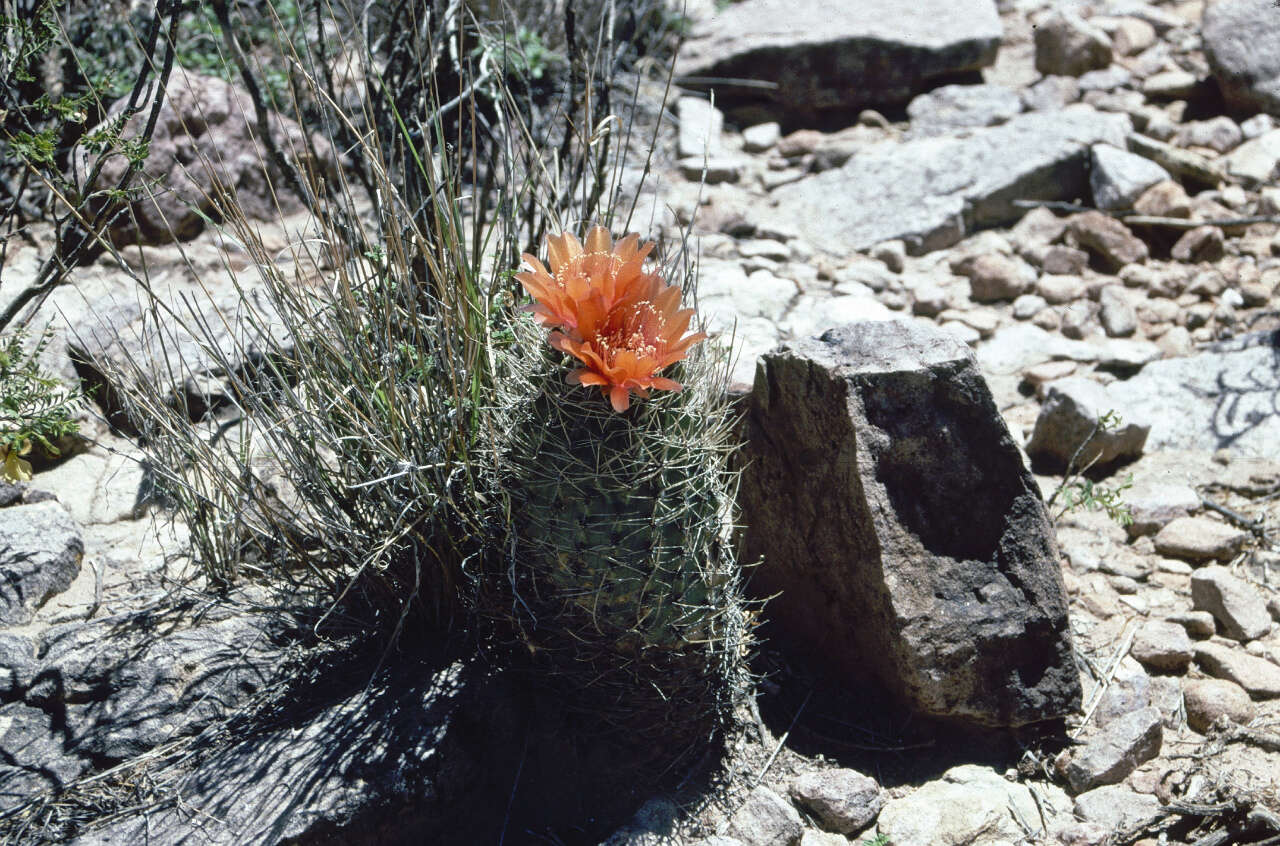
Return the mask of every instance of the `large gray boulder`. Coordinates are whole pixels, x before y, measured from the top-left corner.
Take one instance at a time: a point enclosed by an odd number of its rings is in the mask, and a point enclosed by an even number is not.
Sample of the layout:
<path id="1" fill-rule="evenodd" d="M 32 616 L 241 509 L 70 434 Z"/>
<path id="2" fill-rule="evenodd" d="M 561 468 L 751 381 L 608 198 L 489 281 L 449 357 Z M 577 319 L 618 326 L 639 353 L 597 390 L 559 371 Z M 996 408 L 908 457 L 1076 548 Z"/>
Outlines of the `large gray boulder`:
<path id="1" fill-rule="evenodd" d="M 870 322 L 829 331 L 820 338 L 784 346 L 761 359 L 750 401 L 741 499 L 745 526 L 746 561 L 764 557 L 751 583 L 762 595 L 782 594 L 768 605 L 768 617 L 807 651 L 830 662 L 829 671 L 852 689 L 877 679 L 917 713 L 983 726 L 1015 726 L 1058 717 L 1078 707 L 1080 694 L 1054 535 L 1042 500 L 966 346 L 947 333 L 915 322 Z"/>
<path id="2" fill-rule="evenodd" d="M 685 87 L 714 88 L 717 102 L 740 127 L 773 120 L 812 126 L 839 115 L 856 115 L 861 108 L 903 103 L 927 88 L 932 80 L 993 64 L 1003 31 L 993 0 L 923 0 L 906 4 L 890 0 L 863 0 L 855 5 L 832 0 L 746 0 L 729 4 L 698 24 L 678 57 L 675 71 L 679 83 Z M 748 80 L 746 85 L 729 80 Z"/>
<path id="3" fill-rule="evenodd" d="M 12 505 L 0 512 L 0 625 L 14 625 L 28 623 L 47 600 L 68 588 L 79 573 L 84 546 L 81 530 L 64 507 L 56 501 L 47 500 L 28 504 Z"/>
<path id="4" fill-rule="evenodd" d="M 1125 115 L 1100 113 L 1083 104 L 1055 112 L 1018 114 L 1000 126 L 971 130 L 963 137 L 942 136 L 868 145 L 840 167 L 783 186 L 772 192 L 777 204 L 767 211 L 767 218 L 801 232 L 807 240 L 841 254 L 870 247 L 883 241 L 901 238 L 915 254 L 951 246 L 976 229 L 1014 222 L 1026 211 L 1013 203 L 1020 199 L 1065 200 L 1089 195 L 1088 169 L 1089 149 L 1096 142 L 1122 146 L 1131 123 Z"/>
<path id="5" fill-rule="evenodd" d="M 1228 104 L 1243 112 L 1261 111 L 1280 116 L 1280 17 L 1272 0 L 1219 0 L 1208 5 L 1204 14 L 1202 32 L 1204 48 L 1211 70 Z"/>

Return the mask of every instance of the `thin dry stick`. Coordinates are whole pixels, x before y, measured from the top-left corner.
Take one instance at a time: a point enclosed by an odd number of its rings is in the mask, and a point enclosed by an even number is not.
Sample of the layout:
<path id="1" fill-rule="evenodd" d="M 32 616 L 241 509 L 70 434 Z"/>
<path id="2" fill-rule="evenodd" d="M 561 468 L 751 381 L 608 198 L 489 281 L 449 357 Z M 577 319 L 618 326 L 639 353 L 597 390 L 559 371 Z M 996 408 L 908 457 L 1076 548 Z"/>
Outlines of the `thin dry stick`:
<path id="1" fill-rule="evenodd" d="M 1120 646 L 1114 654 L 1103 679 L 1094 692 L 1089 706 L 1081 723 L 1070 736 L 1073 740 L 1078 738 L 1088 724 L 1097 708 L 1114 677 L 1122 660 L 1128 653 L 1136 633 L 1135 619 L 1131 619 L 1126 623 L 1124 633 Z"/>

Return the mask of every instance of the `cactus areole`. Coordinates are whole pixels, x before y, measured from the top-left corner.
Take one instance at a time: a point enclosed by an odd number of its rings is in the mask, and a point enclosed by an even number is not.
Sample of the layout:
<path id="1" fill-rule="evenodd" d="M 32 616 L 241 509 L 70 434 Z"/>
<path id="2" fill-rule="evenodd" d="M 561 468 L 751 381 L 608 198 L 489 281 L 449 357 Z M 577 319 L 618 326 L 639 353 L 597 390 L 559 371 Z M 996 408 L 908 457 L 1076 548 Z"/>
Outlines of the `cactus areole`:
<path id="1" fill-rule="evenodd" d="M 664 283 L 657 271 L 646 271 L 644 261 L 654 244 L 639 245 L 638 235 L 630 234 L 614 245 L 608 231 L 598 225 L 589 232 L 585 246 L 570 233 L 547 237 L 550 272 L 536 257 L 524 253 L 523 260 L 530 269 L 515 275 L 536 303 L 528 308 L 541 324 L 553 330 L 548 339 L 553 347 L 576 358 L 583 366 L 569 373 L 569 383 L 599 387 L 618 413 L 628 410 L 631 392 L 646 398 L 650 390 L 680 390 L 682 385 L 657 373 L 685 356 L 690 346 L 706 337 L 705 333 L 684 334 L 695 311 L 680 308 L 682 289 Z"/>

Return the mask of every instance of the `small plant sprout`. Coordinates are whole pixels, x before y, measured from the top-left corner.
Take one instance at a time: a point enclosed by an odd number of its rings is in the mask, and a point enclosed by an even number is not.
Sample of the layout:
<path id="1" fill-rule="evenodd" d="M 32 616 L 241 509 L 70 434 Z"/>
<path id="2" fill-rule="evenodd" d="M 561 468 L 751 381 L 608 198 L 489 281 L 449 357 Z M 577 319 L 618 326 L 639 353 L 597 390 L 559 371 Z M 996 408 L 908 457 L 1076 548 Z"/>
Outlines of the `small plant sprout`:
<path id="1" fill-rule="evenodd" d="M 1096 457 L 1082 466 L 1080 460 L 1085 448 L 1100 433 L 1113 430 L 1122 424 L 1122 417 L 1113 409 L 1109 409 L 1100 416 L 1088 435 L 1073 452 L 1060 483 L 1046 503 L 1047 508 L 1051 510 L 1060 497 L 1062 501 L 1061 509 L 1052 517 L 1056 521 L 1071 511 L 1082 509 L 1091 511 L 1104 510 L 1107 516 L 1122 526 L 1129 526 L 1133 521 L 1129 505 L 1123 502 L 1122 492 L 1132 487 L 1132 475 L 1128 476 L 1123 483 L 1112 486 L 1097 483 L 1083 476 L 1096 461 Z"/>

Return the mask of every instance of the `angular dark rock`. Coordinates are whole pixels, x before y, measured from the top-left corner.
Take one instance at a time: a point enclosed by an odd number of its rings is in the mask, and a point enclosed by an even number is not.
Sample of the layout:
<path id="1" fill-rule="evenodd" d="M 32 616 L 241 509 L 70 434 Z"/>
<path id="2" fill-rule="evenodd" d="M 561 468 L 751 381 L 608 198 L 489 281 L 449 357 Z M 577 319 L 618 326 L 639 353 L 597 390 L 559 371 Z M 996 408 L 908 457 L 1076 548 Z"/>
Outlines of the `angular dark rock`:
<path id="1" fill-rule="evenodd" d="M 1133 460 L 1141 455 L 1151 426 L 1142 420 L 1133 418 L 1100 383 L 1090 378 L 1074 376 L 1052 382 L 1045 386 L 1045 398 L 1026 448 L 1032 460 L 1055 471 L 1063 470 L 1073 457 L 1077 458 L 1077 469 L 1089 466 L 1101 471 L 1116 463 Z M 1099 419 L 1110 411 L 1119 412 L 1121 423 L 1108 430 L 1096 429 Z"/>
<path id="2" fill-rule="evenodd" d="M 1102 785 L 1119 783 L 1139 766 L 1159 754 L 1163 739 L 1162 720 L 1159 710 L 1153 707 L 1144 707 L 1113 721 L 1095 735 L 1082 747 L 1073 752 L 1065 768 L 1065 774 L 1073 792 L 1080 793 Z"/>
<path id="3" fill-rule="evenodd" d="M 927 0 L 905 5 L 889 0 L 862 0 L 855 11 L 816 0 L 747 0 L 727 5 L 696 27 L 679 54 L 675 71 L 681 86 L 703 88 L 714 86 L 717 104 L 741 127 L 769 120 L 815 127 L 838 116 L 852 117 L 864 108 L 903 103 L 928 88 L 931 80 L 985 67 L 994 61 L 1003 30 L 992 0 Z M 747 79 L 756 84 L 740 87 L 726 81 L 705 82 L 711 78 L 719 80 Z"/>
<path id="4" fill-rule="evenodd" d="M 851 686 L 876 678 L 917 712 L 983 726 L 1015 726 L 1058 717 L 1077 707 L 1081 690 L 1074 665 L 1055 539 L 1042 500 L 967 348 L 945 332 L 910 323 L 872 322 L 832 330 L 818 339 L 782 347 L 760 361 L 750 404 L 742 497 L 747 561 L 764 556 L 751 585 L 762 594 L 783 593 L 769 604 L 768 616 L 795 642 L 831 661 L 830 669 Z"/>

